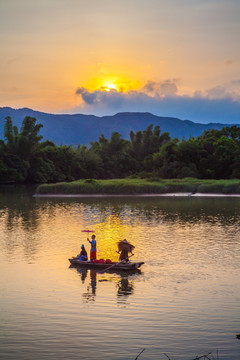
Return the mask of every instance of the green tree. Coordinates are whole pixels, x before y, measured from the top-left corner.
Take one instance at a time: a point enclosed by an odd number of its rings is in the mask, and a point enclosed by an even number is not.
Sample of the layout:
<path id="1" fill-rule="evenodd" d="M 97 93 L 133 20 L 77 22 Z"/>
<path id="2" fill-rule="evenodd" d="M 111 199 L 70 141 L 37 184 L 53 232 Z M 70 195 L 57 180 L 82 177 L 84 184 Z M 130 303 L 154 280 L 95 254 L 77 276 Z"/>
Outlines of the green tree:
<path id="1" fill-rule="evenodd" d="M 42 136 L 38 134 L 40 130 L 43 126 L 42 124 L 36 124 L 37 119 L 32 117 L 28 116 L 23 119 L 20 133 L 18 134 L 17 141 L 18 154 L 23 158 L 27 160 L 29 160 L 33 154 L 37 152 L 39 149 L 39 144 L 41 139 L 42 141 Z"/>
<path id="2" fill-rule="evenodd" d="M 217 179 L 226 178 L 226 179 L 231 177 L 234 163 L 236 160 L 238 152 L 238 147 L 234 140 L 234 139 L 226 137 L 227 136 L 221 136 L 219 139 L 214 142 L 214 146 L 215 150 L 213 154 L 215 158 L 215 176 Z"/>
<path id="3" fill-rule="evenodd" d="M 13 126 L 12 120 L 10 116 L 8 116 L 5 118 L 4 131 L 4 136 L 6 140 L 7 147 L 10 152 L 15 153 L 17 152 L 16 145 L 18 134 L 18 130 L 16 126 Z"/>
<path id="4" fill-rule="evenodd" d="M 98 142 L 91 142 L 91 150 L 93 151 L 100 157 L 103 171 L 102 176 L 104 178 L 123 177 L 129 174 L 131 166 L 131 159 L 128 152 L 129 145 L 129 141 L 122 139 L 120 134 L 117 132 L 113 132 L 109 141 L 104 135 L 101 135 Z"/>

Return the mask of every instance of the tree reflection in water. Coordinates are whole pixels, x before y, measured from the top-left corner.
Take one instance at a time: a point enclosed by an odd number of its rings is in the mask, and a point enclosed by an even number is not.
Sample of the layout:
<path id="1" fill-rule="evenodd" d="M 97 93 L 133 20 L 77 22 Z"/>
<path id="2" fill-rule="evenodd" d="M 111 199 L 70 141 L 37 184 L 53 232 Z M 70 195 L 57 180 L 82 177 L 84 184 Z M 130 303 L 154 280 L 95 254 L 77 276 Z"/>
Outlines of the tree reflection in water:
<path id="1" fill-rule="evenodd" d="M 124 238 L 126 229 L 140 229 L 134 234 L 138 237 L 143 229 L 140 224 L 149 229 L 153 230 L 159 226 L 174 227 L 201 226 L 201 228 L 208 226 L 225 227 L 227 232 L 232 231 L 231 239 L 235 239 L 240 225 L 240 213 L 239 198 L 230 197 L 169 197 L 128 197 L 96 198 L 92 197 L 76 198 L 33 198 L 36 186 L 14 185 L 0 185 L 0 195 L 1 245 L 8 257 L 12 259 L 19 258 L 19 249 L 29 263 L 37 263 L 41 251 L 46 251 L 46 246 L 52 247 L 51 251 L 56 252 L 55 244 L 59 250 L 59 244 L 62 245 L 61 253 L 68 251 L 63 245 L 63 234 L 68 232 L 68 248 L 72 239 L 77 236 L 77 223 L 84 227 L 91 220 L 96 230 L 109 240 L 116 236 Z M 108 256 L 108 251 L 113 250 L 109 246 L 110 242 L 103 250 L 104 256 Z M 57 232 L 61 227 L 62 231 L 56 233 L 55 228 Z M 66 216 L 69 217 L 66 223 Z M 45 238 L 50 240 L 45 242 Z"/>

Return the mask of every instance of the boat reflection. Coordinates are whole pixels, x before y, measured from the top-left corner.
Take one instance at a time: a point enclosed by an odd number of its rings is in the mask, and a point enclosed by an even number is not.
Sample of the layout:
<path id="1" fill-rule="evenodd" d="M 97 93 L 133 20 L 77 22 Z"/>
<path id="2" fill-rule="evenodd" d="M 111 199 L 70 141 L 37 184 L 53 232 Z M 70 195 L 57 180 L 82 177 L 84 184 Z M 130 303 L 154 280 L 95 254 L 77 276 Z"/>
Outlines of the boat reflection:
<path id="1" fill-rule="evenodd" d="M 117 284 L 117 296 L 121 298 L 122 297 L 128 296 L 132 294 L 134 290 L 133 280 L 129 281 L 128 277 L 121 277 L 121 278 Z"/>
<path id="2" fill-rule="evenodd" d="M 86 292 L 83 293 L 83 298 L 86 302 L 90 302 L 95 300 L 96 292 L 97 278 L 97 274 L 96 270 L 92 270 L 91 268 L 90 273 L 90 282 L 88 286 Z M 82 268 L 77 268 L 78 273 L 81 275 L 81 280 L 83 284 L 84 284 L 88 274 L 88 270 L 90 269 Z"/>
<path id="3" fill-rule="evenodd" d="M 78 272 L 80 276 L 82 284 L 88 283 L 86 290 L 82 293 L 82 297 L 84 302 L 91 302 L 95 301 L 95 298 L 97 294 L 97 282 L 102 284 L 105 282 L 113 282 L 116 284 L 117 294 L 117 302 L 122 303 L 131 295 L 134 293 L 134 281 L 135 277 L 134 276 L 132 271 L 130 275 L 128 272 L 118 271 L 113 270 L 108 272 L 103 273 L 98 271 L 94 269 L 83 268 L 71 266 L 69 268 L 73 269 Z M 141 270 L 137 269 L 134 274 L 141 274 Z M 101 278 L 97 279 L 98 275 Z"/>

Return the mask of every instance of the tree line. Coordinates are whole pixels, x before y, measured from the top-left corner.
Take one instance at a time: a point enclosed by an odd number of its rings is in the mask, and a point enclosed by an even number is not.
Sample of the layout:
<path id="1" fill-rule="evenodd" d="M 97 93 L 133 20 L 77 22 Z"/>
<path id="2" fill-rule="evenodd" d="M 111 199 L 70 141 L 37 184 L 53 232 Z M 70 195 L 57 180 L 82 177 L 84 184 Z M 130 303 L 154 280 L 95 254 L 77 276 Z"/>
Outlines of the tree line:
<path id="1" fill-rule="evenodd" d="M 71 146 L 62 145 L 58 146 L 51 141 L 42 141 L 42 137 L 39 133 L 43 125 L 37 123 L 36 118 L 27 116 L 23 120 L 20 130 L 13 125 L 11 117 L 6 117 L 4 128 L 4 139 L 0 141 L 0 182 L 13 182 L 17 183 L 24 182 L 39 183 L 69 181 L 91 178 L 100 179 L 122 178 L 137 175 L 143 177 L 177 178 L 192 177 L 203 179 L 223 179 L 240 178 L 240 128 L 236 126 L 226 127 L 220 130 L 205 130 L 201 136 L 185 139 L 171 138 L 168 132 L 161 133 L 159 126 L 149 125 L 144 131 L 130 132 L 130 140 L 123 139 L 118 132 L 113 132 L 109 140 L 104 135 L 100 136 L 98 141 L 91 142 L 89 146 L 79 145 L 75 148 Z"/>

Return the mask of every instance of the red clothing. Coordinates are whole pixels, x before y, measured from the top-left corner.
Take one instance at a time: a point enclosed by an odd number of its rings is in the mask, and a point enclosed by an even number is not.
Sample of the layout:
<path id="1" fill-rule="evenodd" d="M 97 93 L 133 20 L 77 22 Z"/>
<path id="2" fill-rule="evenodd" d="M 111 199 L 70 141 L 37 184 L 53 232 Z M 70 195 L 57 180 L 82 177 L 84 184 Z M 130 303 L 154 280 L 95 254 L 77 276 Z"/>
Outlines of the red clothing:
<path id="1" fill-rule="evenodd" d="M 96 250 L 92 250 L 91 248 L 90 253 L 90 260 L 96 260 Z"/>

